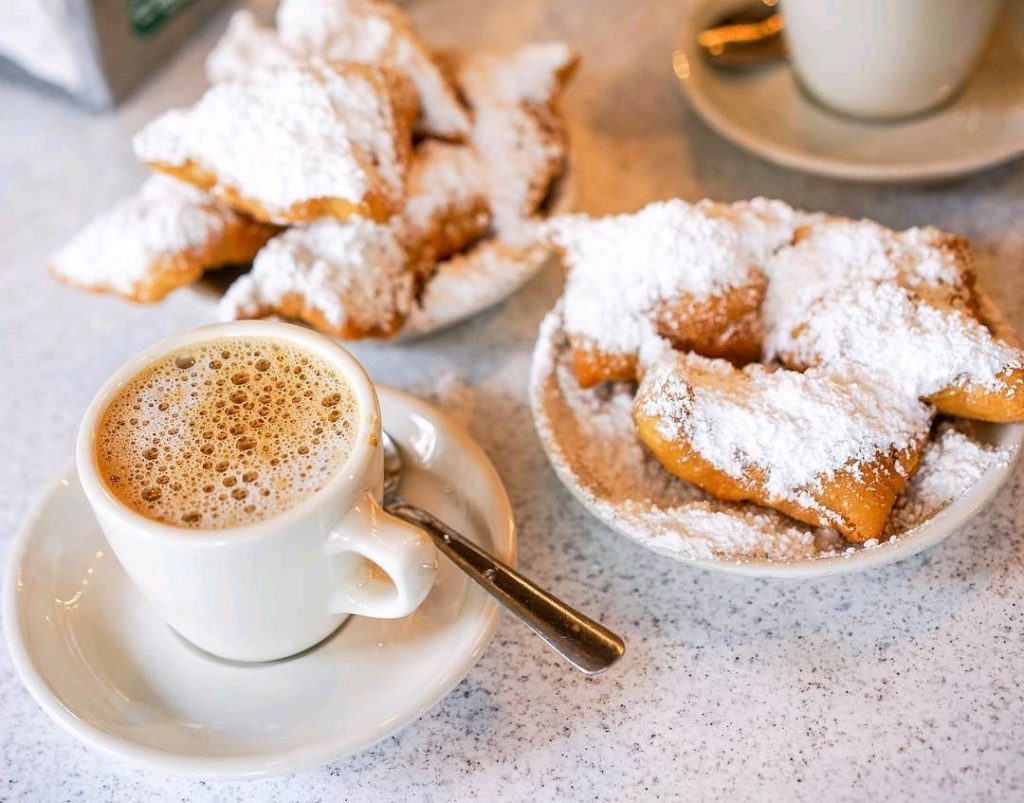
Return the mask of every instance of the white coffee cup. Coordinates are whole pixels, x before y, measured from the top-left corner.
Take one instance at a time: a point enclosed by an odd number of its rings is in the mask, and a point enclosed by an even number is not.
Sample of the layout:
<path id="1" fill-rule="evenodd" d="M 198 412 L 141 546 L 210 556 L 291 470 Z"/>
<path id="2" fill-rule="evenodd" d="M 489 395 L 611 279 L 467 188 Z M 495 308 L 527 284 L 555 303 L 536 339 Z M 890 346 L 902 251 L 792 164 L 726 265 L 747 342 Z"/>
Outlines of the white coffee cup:
<path id="1" fill-rule="evenodd" d="M 294 655 L 326 639 L 350 614 L 382 618 L 401 618 L 416 609 L 430 591 L 436 572 L 436 553 L 426 533 L 382 511 L 383 459 L 379 404 L 373 385 L 360 364 L 342 347 L 310 330 L 283 323 L 248 321 L 209 326 L 159 342 L 127 362 L 101 388 L 85 413 L 78 435 L 76 458 L 81 484 L 110 546 L 136 586 L 164 621 L 188 641 L 215 656 L 240 661 L 266 661 Z M 207 339 L 257 337 L 288 341 L 330 363 L 348 383 L 358 404 L 356 442 L 344 464 L 326 486 L 294 507 L 262 521 L 232 528 L 203 530 L 176 527 L 149 519 L 127 507 L 108 490 L 97 469 L 94 442 L 99 421 L 117 388 L 163 356 Z"/>
<path id="2" fill-rule="evenodd" d="M 965 83 L 989 40 L 1003 0 L 782 0 L 786 39 L 796 76 L 805 89 L 822 103 L 844 114 L 873 118 L 896 118 L 921 113 L 944 103 Z"/>

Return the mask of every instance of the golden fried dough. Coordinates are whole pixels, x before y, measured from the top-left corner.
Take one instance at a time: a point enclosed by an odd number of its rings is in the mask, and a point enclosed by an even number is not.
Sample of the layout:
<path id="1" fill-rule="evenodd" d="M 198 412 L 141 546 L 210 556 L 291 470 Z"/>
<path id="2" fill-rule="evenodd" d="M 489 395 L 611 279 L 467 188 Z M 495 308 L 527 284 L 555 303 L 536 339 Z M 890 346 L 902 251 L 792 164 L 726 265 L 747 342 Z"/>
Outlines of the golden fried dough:
<path id="1" fill-rule="evenodd" d="M 147 303 L 159 301 L 173 290 L 196 281 L 206 271 L 227 265 L 249 263 L 277 228 L 250 219 L 192 186 L 164 176 L 152 176 L 137 193 L 96 217 L 52 259 L 51 269 L 59 280 L 78 288 L 116 294 L 133 301 Z"/>
<path id="2" fill-rule="evenodd" d="M 724 361 L 679 353 L 648 370 L 635 397 L 634 418 L 640 438 L 666 470 L 724 500 L 757 502 L 813 525 L 835 528 L 849 540 L 860 542 L 880 537 L 892 505 L 917 467 L 930 424 L 931 410 L 917 401 L 893 400 L 885 389 L 860 376 L 850 381 L 813 369 L 802 374 L 785 370 L 769 371 L 756 364 L 741 370 Z"/>
<path id="3" fill-rule="evenodd" d="M 344 220 L 357 215 L 381 222 L 400 210 L 405 203 L 407 170 L 411 149 L 408 98 L 400 89 L 404 83 L 387 71 L 365 65 L 328 63 L 316 61 L 259 72 L 249 80 L 213 85 L 193 107 L 164 113 L 134 137 L 136 155 L 153 168 L 190 182 L 255 218 L 272 223 L 305 223 L 326 216 Z"/>

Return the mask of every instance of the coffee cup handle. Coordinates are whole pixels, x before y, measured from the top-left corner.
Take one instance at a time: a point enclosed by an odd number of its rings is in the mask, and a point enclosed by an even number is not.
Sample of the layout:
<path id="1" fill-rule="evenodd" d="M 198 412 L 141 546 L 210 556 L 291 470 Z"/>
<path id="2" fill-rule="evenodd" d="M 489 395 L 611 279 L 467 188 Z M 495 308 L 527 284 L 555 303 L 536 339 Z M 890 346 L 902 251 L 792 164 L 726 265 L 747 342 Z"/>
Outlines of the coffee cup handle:
<path id="1" fill-rule="evenodd" d="M 376 618 L 401 618 L 413 612 L 423 601 L 432 587 L 437 570 L 437 554 L 429 536 L 419 528 L 385 512 L 370 492 L 366 492 L 332 530 L 324 546 L 324 553 L 337 563 L 338 589 L 329 601 L 332 613 L 361 615 Z"/>

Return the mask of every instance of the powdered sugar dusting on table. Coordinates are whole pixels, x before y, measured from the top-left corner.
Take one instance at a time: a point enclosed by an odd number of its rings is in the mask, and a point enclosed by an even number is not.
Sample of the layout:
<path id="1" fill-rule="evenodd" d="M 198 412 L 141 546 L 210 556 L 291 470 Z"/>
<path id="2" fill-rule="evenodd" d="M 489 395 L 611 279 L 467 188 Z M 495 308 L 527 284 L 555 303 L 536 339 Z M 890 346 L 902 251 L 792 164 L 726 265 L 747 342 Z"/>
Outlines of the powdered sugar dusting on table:
<path id="1" fill-rule="evenodd" d="M 375 189 L 399 205 L 405 190 L 405 165 L 397 141 L 397 125 L 385 80 L 372 68 L 348 68 L 342 73 L 319 61 L 300 66 L 287 66 L 257 72 L 247 81 L 218 84 L 210 88 L 192 108 L 168 111 L 144 128 L 134 139 L 135 152 L 143 161 L 178 166 L 194 163 L 216 175 L 220 186 L 230 188 L 266 207 L 269 212 L 283 212 L 295 204 L 323 198 L 339 198 L 358 205 Z"/>
<path id="2" fill-rule="evenodd" d="M 574 378 L 560 305 L 543 320 L 533 360 L 531 399 L 538 433 L 555 469 L 571 489 L 606 523 L 646 546 L 679 559 L 737 561 L 764 559 L 775 561 L 834 557 L 879 544 L 853 547 L 832 530 L 812 528 L 764 507 L 720 501 L 667 473 L 639 442 L 632 419 L 633 391 L 630 385 L 617 384 L 582 390 Z M 1007 454 L 958 431 L 951 437 L 944 428 L 925 446 L 923 465 L 897 504 L 890 535 L 910 537 L 910 531 L 968 489 L 983 473 L 1009 459 Z"/>

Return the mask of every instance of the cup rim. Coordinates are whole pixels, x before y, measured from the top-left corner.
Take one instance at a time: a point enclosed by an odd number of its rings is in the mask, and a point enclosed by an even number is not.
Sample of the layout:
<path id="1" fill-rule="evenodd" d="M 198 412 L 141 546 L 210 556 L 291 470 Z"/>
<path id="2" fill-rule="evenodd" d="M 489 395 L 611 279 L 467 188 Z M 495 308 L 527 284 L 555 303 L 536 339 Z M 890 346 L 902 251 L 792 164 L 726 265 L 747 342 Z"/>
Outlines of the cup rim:
<path id="1" fill-rule="evenodd" d="M 375 448 L 369 437 L 380 420 L 379 402 L 371 380 L 364 368 L 349 351 L 333 340 L 308 328 L 278 321 L 248 320 L 206 325 L 161 339 L 128 359 L 103 383 L 88 406 L 79 426 L 76 445 L 76 462 L 81 483 L 91 506 L 100 506 L 132 530 L 134 537 L 161 540 L 170 538 L 214 545 L 223 542 L 237 543 L 263 538 L 304 519 L 327 499 L 338 495 L 346 485 L 352 482 Z M 111 492 L 100 476 L 95 460 L 94 439 L 96 427 L 115 392 L 142 370 L 174 350 L 208 339 L 254 337 L 287 340 L 325 359 L 340 372 L 349 385 L 357 401 L 357 429 L 352 450 L 327 484 L 293 507 L 257 522 L 225 528 L 187 528 L 153 520 L 131 509 Z"/>

